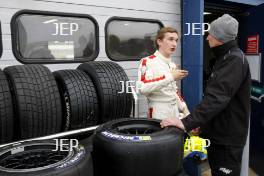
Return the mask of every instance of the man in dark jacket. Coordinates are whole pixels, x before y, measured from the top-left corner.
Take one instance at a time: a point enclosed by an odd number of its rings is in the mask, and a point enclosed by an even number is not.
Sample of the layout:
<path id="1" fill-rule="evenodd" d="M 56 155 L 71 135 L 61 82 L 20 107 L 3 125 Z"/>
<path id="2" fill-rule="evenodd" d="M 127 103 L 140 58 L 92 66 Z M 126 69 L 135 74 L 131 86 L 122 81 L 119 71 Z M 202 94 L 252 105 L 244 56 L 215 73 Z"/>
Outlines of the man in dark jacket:
<path id="1" fill-rule="evenodd" d="M 238 47 L 235 39 L 238 31 L 238 21 L 229 15 L 225 14 L 211 23 L 208 37 L 207 38 L 209 45 L 216 57 L 216 61 L 211 75 L 207 83 L 203 99 L 186 118 L 180 120 L 176 118 L 170 118 L 164 119 L 161 123 L 161 127 L 171 126 L 175 126 L 184 130 L 189 131 L 197 127 L 201 127 L 202 136 L 210 140 L 211 144 L 208 150 L 208 157 L 211 170 L 213 176 L 230 175 L 240 176 L 240 174 L 242 155 L 247 136 L 248 130 L 250 111 L 250 90 L 251 80 L 248 62 L 247 61 L 242 51 Z"/>

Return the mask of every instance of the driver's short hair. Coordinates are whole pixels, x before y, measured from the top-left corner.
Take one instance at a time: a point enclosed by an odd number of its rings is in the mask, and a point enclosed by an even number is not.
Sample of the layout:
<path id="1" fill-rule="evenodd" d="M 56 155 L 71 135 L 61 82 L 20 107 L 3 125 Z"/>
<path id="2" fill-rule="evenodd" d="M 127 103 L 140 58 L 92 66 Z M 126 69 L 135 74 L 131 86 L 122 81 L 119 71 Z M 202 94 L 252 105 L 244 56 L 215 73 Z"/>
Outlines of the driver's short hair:
<path id="1" fill-rule="evenodd" d="M 158 39 L 162 40 L 165 36 L 165 33 L 176 33 L 178 36 L 178 31 L 175 29 L 171 27 L 165 27 L 161 28 L 157 33 L 157 37 L 156 35 L 155 43 L 158 50 L 159 47 L 157 41 Z"/>

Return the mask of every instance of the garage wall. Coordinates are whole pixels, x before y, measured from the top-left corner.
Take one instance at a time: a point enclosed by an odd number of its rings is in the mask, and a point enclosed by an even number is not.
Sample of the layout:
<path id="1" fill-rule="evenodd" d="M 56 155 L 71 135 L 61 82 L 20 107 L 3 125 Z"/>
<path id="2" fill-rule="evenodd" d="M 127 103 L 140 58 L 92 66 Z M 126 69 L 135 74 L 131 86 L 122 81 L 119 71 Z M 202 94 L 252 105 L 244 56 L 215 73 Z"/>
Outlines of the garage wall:
<path id="1" fill-rule="evenodd" d="M 105 32 L 104 30 L 106 21 L 112 16 L 152 19 L 158 19 L 166 26 L 171 26 L 176 28 L 181 34 L 181 0 L 110 0 L 102 0 L 98 1 L 94 0 L 22 0 L 0 0 L 0 19 L 2 27 L 3 51 L 2 57 L 0 59 L 0 69 L 10 65 L 22 64 L 16 60 L 12 52 L 10 22 L 12 17 L 17 11 L 26 9 L 70 13 L 88 14 L 95 18 L 99 25 L 99 37 L 100 49 L 97 61 L 108 60 L 105 50 Z M 138 61 L 118 62 L 125 70 L 131 80 L 137 80 L 137 70 L 139 63 Z M 75 68 L 80 64 L 49 64 L 47 65 L 52 71 L 57 70 L 71 68 Z M 146 107 L 146 101 L 142 96 L 140 99 L 140 115 L 145 117 Z M 179 43 L 177 51 L 173 58 L 174 61 L 179 64 L 181 63 L 181 43 Z"/>

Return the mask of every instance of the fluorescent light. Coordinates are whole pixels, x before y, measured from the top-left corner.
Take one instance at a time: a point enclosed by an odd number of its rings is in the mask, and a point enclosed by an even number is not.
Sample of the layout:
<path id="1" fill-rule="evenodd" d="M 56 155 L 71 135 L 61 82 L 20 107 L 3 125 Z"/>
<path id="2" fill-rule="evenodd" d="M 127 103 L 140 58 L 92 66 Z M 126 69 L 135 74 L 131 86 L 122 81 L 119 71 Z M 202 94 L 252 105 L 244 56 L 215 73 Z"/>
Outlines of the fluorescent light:
<path id="1" fill-rule="evenodd" d="M 44 21 L 43 23 L 45 24 L 52 23 L 58 21 L 57 19 L 51 19 L 53 20 Z"/>
<path id="2" fill-rule="evenodd" d="M 209 15 L 213 13 L 207 12 L 202 13 L 205 15 Z"/>

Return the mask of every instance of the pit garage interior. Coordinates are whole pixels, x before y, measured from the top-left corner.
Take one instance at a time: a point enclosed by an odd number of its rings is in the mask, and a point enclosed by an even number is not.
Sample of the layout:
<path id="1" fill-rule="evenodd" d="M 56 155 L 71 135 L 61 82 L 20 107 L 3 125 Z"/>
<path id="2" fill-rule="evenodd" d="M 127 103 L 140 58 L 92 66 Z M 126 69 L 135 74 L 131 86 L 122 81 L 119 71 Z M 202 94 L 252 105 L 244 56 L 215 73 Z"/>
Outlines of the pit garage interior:
<path id="1" fill-rule="evenodd" d="M 225 13 L 228 13 L 237 19 L 240 23 L 238 39 L 239 46 L 246 54 L 249 61 L 250 61 L 252 73 L 252 91 L 251 104 L 250 133 L 249 151 L 246 151 L 245 160 L 246 161 L 243 166 L 243 170 L 241 175 L 246 176 L 249 171 L 249 176 L 260 175 L 264 175 L 264 170 L 263 166 L 264 158 L 264 143 L 262 134 L 264 129 L 264 99 L 262 98 L 264 95 L 264 63 L 262 60 L 262 54 L 264 45 L 262 41 L 264 38 L 264 24 L 260 23 L 263 17 L 264 4 L 264 0 L 231 0 L 227 1 L 221 0 L 182 0 L 182 13 L 180 13 L 182 20 L 182 34 L 187 33 L 186 23 L 209 23 Z M 181 64 L 183 68 L 189 71 L 189 76 L 182 83 L 182 92 L 189 107 L 190 110 L 201 101 L 206 80 L 214 63 L 213 56 L 206 41 L 206 34 L 204 35 L 182 35 L 181 51 L 182 55 L 181 60 Z M 252 51 L 249 47 L 251 38 L 255 36 L 257 45 L 256 51 Z M 202 166 L 202 175 L 211 175 L 207 163 Z M 249 155 L 249 162 L 247 164 L 248 158 Z M 163 0 L 155 0 L 159 2 Z"/>
<path id="2" fill-rule="evenodd" d="M 264 26 L 261 22 L 263 15 L 264 5 L 262 0 L 232 0 L 228 1 L 220 0 L 190 1 L 187 0 L 183 2 L 183 32 L 188 34 L 188 28 L 186 23 L 209 23 L 226 13 L 228 13 L 234 17 L 239 21 L 239 31 L 237 40 L 240 47 L 246 55 L 250 64 L 252 78 L 251 99 L 251 107 L 249 149 L 246 146 L 245 150 L 249 150 L 249 171 L 250 175 L 263 175 L 264 172 L 263 167 L 264 155 L 263 151 L 264 147 L 263 143 L 264 113 L 263 107 L 264 107 L 263 99 L 264 89 L 264 63 L 262 57 L 263 53 L 263 38 Z M 206 40 L 207 34 L 203 35 L 183 35 L 182 64 L 183 68 L 189 70 L 189 75 L 187 79 L 183 80 L 182 88 L 186 101 L 191 110 L 202 98 L 203 90 L 205 85 L 206 79 L 210 73 L 210 70 L 214 62 L 212 53 L 210 52 L 208 44 Z M 250 50 L 252 37 L 256 39 L 255 51 Z M 242 174 L 248 175 L 245 169 Z M 244 162 L 248 159 L 244 158 Z"/>

